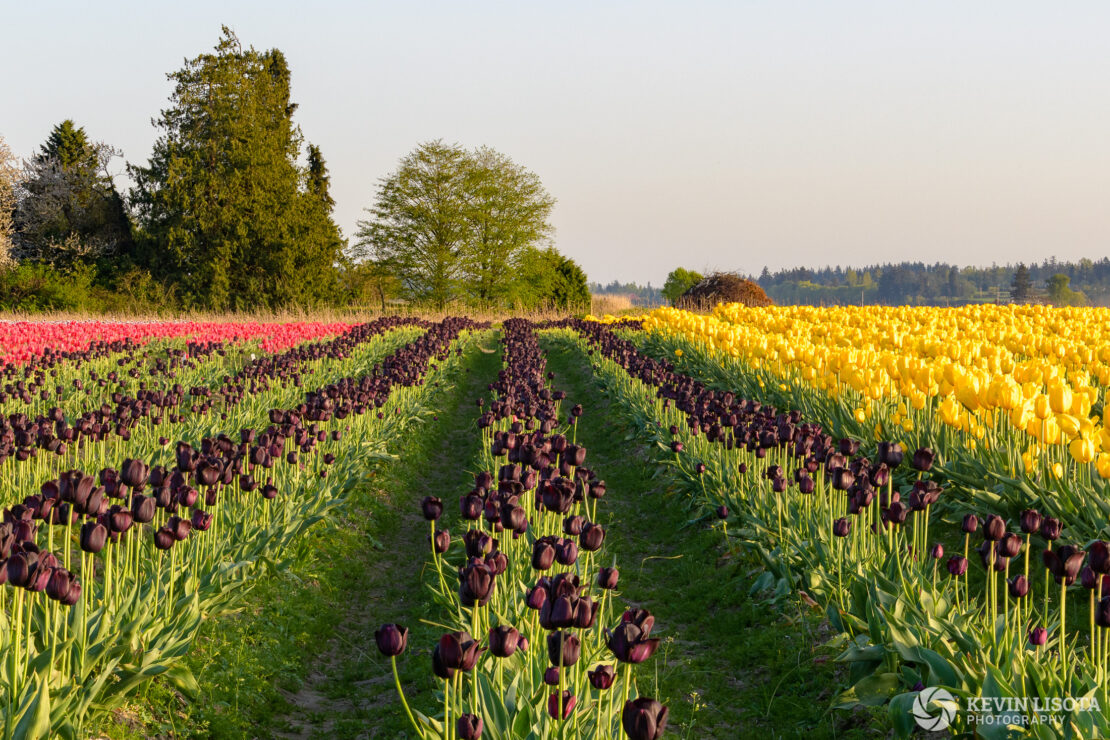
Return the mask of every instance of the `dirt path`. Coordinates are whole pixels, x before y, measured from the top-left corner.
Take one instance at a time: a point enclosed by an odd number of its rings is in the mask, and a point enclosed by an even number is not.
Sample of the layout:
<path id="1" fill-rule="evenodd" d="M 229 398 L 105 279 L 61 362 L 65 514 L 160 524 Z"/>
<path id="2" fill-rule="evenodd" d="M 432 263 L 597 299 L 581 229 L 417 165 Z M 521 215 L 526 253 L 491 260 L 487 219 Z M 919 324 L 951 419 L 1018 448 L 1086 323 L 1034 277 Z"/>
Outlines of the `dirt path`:
<path id="1" fill-rule="evenodd" d="M 456 387 L 443 390 L 437 417 L 415 432 L 401 458 L 368 482 L 376 493 L 370 508 L 352 513 L 352 518 L 370 516 L 378 523 L 371 530 L 378 542 L 349 563 L 350 608 L 332 640 L 320 647 L 319 657 L 300 690 L 286 696 L 295 709 L 282 720 L 280 737 L 300 739 L 319 738 L 392 738 L 413 736 L 396 695 L 389 664 L 376 649 L 373 632 L 383 623 L 394 622 L 410 627 L 409 649 L 398 662 L 406 694 L 414 709 L 434 706 L 430 653 L 440 631 L 418 620 L 436 618 L 424 587 L 424 568 L 428 560 L 428 524 L 421 515 L 419 505 L 425 495 L 440 496 L 449 507 L 466 487 L 471 474 L 464 468 L 475 450 L 477 413 L 473 400 L 481 395 L 500 367 L 500 355 L 472 349 L 464 359 L 467 368 Z M 482 343 L 492 346 L 492 338 Z"/>
<path id="2" fill-rule="evenodd" d="M 688 525 L 694 514 L 685 508 L 685 497 L 676 494 L 667 474 L 655 475 L 659 468 L 632 434 L 631 420 L 624 410 L 603 395 L 583 355 L 547 337 L 540 342 L 548 354 L 548 368 L 556 373 L 554 386 L 568 392 L 567 404 L 582 403 L 587 411 L 580 421 L 578 440 L 588 448 L 587 464 L 607 481 L 609 492 L 597 516 L 609 527 L 604 552 L 617 556 L 625 603 L 645 607 L 657 617 L 655 633 L 665 639 L 652 663 L 643 666 L 641 692 L 658 696 L 669 704 L 671 720 L 668 736 L 733 739 L 741 737 L 786 738 L 882 736 L 856 727 L 851 716 L 830 714 L 827 710 L 837 684 L 829 656 L 817 654 L 818 645 L 829 636 L 820 632 L 820 620 L 803 612 L 804 607 L 793 599 L 776 610 L 749 597 L 749 590 L 759 571 L 747 558 L 721 559 L 723 538 L 711 519 Z"/>

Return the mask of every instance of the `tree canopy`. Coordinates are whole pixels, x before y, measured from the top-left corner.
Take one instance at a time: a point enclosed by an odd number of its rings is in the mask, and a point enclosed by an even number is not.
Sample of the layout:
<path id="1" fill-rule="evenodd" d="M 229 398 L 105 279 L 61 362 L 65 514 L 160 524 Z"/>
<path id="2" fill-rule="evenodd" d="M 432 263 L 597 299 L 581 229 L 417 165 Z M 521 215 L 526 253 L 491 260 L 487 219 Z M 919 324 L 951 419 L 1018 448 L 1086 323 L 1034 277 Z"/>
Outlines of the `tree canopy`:
<path id="1" fill-rule="evenodd" d="M 662 294 L 673 306 L 677 303 L 679 298 L 690 288 L 704 278 L 700 273 L 686 269 L 682 267 L 677 267 L 669 273 L 662 289 Z"/>
<path id="2" fill-rule="evenodd" d="M 549 256 L 544 256 L 553 230 L 548 220 L 555 201 L 543 187 L 538 177 L 499 152 L 485 146 L 473 151 L 437 140 L 423 143 L 402 158 L 397 170 L 379 182 L 374 203 L 367 211 L 372 218 L 360 222 L 354 259 L 375 261 L 397 277 L 407 298 L 442 306 L 456 298 L 489 307 L 562 300 L 552 292 L 558 280 L 544 282 L 533 268 L 541 264 L 556 270 Z"/>
<path id="3" fill-rule="evenodd" d="M 119 153 L 102 143 L 91 143 L 84 129 L 67 119 L 54 127 L 41 149 L 27 164 L 19 184 L 14 220 L 15 231 L 13 254 L 17 259 L 44 263 L 63 268 L 104 259 L 111 261 L 130 251 L 132 244 L 131 225 L 123 202 L 108 171 L 109 162 Z"/>
<path id="4" fill-rule="evenodd" d="M 130 195 L 144 236 L 142 261 L 160 278 L 178 284 L 184 303 L 216 310 L 315 304 L 332 299 L 336 286 L 335 265 L 343 246 L 342 236 L 333 221 L 326 169 L 320 150 L 310 147 L 308 168 L 298 165 L 304 137 L 292 118 L 297 106 L 290 99 L 290 70 L 282 51 L 246 49 L 226 26 L 214 51 L 187 61 L 184 67 L 168 76 L 176 84 L 168 106 L 154 124 L 161 132 L 147 166 L 129 168 L 136 184 Z"/>

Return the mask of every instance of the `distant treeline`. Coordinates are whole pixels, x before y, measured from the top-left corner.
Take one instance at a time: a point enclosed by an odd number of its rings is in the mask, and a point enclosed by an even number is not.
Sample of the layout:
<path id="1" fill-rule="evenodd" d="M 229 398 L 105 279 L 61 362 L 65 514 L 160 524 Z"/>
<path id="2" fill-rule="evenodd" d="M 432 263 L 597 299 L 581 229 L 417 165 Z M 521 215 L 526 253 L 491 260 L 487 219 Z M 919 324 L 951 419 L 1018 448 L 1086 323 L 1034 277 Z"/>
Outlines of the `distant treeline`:
<path id="1" fill-rule="evenodd" d="M 986 267 L 959 267 L 945 263 L 906 262 L 858 267 L 793 268 L 772 272 L 765 268 L 756 280 L 778 304 L 833 305 L 885 304 L 890 305 L 958 305 L 977 303 L 1018 301 L 1102 305 L 1110 305 L 1110 257 L 1097 260 L 1083 259 L 1077 262 L 1061 262 L 1052 257 L 1039 264 L 1009 264 Z"/>

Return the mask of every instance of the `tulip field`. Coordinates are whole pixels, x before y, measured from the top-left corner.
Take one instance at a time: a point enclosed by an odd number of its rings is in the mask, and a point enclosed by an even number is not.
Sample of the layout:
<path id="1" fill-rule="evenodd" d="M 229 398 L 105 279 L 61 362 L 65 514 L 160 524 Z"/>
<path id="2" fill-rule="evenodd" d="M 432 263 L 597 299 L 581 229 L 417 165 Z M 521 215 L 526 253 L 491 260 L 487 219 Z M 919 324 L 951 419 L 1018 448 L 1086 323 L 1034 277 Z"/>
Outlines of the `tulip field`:
<path id="1" fill-rule="evenodd" d="M 345 667 L 378 694 L 352 707 L 349 736 L 439 739 L 895 736 L 932 732 L 971 737 L 1110 737 L 1110 408 L 1110 310 L 1009 306 L 934 308 L 719 307 L 708 315 L 661 308 L 637 317 L 548 321 L 378 318 L 365 322 L 105 322 L 0 324 L 0 476 L 5 494 L 0 539 L 0 713 L 4 738 L 232 735 L 185 722 L 186 730 L 107 730 L 163 692 L 186 719 L 200 696 L 226 695 L 220 673 L 198 668 L 197 652 L 213 649 L 212 627 L 266 609 L 248 596 L 292 573 L 328 540 L 319 534 L 365 523 L 354 503 L 387 466 L 414 468 L 388 499 L 401 509 L 387 547 L 408 543 L 387 597 L 352 589 L 345 602 L 373 624 L 343 632 Z M 819 708 L 803 719 L 774 718 L 774 705 L 699 719 L 699 694 L 712 682 L 716 704 L 743 701 L 748 665 L 713 663 L 728 680 L 672 666 L 710 636 L 682 630 L 672 605 L 699 589 L 690 579 L 652 590 L 650 559 L 674 561 L 730 594 L 722 611 L 748 604 L 814 628 L 799 671 L 821 673 L 832 686 L 798 698 Z M 314 717 L 285 690 L 284 718 L 248 716 L 243 736 L 348 736 L 335 718 Z M 664 533 L 630 531 L 628 511 L 666 511 L 675 538 L 708 537 L 714 552 L 659 553 L 632 543 Z M 621 430 L 621 455 L 599 452 L 601 424 Z M 295 660 L 303 684 L 326 669 L 308 650 Z M 429 452 L 419 442 L 451 423 L 451 436 Z M 771 674 L 758 682 L 803 686 L 800 679 Z M 367 568 L 384 555 L 360 544 Z"/>

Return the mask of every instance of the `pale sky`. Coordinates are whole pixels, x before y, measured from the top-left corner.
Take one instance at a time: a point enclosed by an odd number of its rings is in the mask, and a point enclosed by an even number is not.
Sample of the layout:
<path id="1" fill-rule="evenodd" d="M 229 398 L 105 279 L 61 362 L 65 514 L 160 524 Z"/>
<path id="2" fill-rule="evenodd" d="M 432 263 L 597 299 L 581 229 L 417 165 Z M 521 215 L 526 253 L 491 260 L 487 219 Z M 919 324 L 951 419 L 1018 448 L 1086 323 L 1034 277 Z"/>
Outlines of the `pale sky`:
<path id="1" fill-rule="evenodd" d="M 914 260 L 972 264 L 1110 255 L 1110 2 L 928 2 L 395 2 L 22 2 L 2 0 L 0 58 L 0 132 L 19 156 L 30 156 L 57 122 L 71 117 L 94 138 L 120 148 L 129 162 L 145 162 L 157 132 L 149 121 L 165 106 L 172 88 L 165 75 L 216 44 L 222 23 L 231 26 L 245 45 L 283 50 L 292 68 L 296 118 L 308 140 L 320 146 L 331 170 L 337 222 L 350 237 L 377 184 L 417 142 L 437 138 L 467 146 L 490 145 L 537 173 L 558 202 L 553 215 L 557 248 L 582 263 L 591 279 L 660 283 L 676 265 L 737 270 Z"/>

